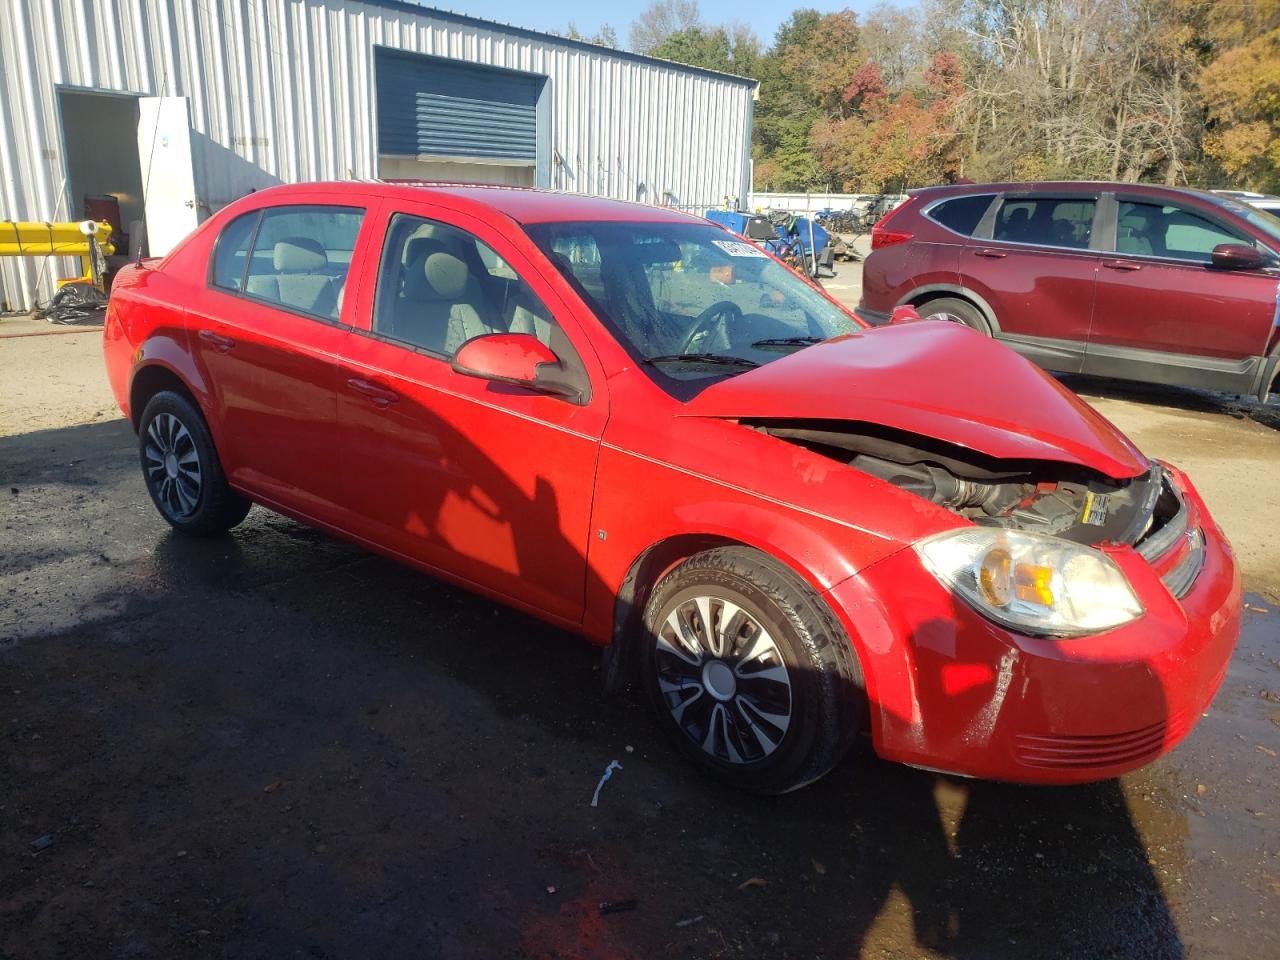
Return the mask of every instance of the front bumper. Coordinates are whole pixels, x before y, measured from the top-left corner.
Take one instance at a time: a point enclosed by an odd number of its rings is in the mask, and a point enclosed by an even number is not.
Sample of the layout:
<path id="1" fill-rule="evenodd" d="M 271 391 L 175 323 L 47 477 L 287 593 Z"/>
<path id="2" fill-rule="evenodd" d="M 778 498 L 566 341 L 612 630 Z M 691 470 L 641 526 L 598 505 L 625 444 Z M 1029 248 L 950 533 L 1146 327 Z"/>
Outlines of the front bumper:
<path id="1" fill-rule="evenodd" d="M 903 550 L 831 589 L 827 597 L 853 638 L 866 675 L 875 747 L 885 759 L 982 778 L 1031 783 L 1065 784 L 1105 779 L 1142 766 L 1171 749 L 1189 732 L 1219 688 L 1240 630 L 1241 586 L 1233 551 L 1184 476 L 1172 471 L 1191 510 L 1191 529 L 1203 535 L 1198 575 L 1179 599 L 1165 582 L 1187 553 L 1183 543 L 1150 562 L 1129 547 L 1112 550 L 1147 611 L 1139 620 L 1099 635 L 1064 640 L 1021 636 L 990 622 L 944 588 L 923 566 L 913 550 Z"/>

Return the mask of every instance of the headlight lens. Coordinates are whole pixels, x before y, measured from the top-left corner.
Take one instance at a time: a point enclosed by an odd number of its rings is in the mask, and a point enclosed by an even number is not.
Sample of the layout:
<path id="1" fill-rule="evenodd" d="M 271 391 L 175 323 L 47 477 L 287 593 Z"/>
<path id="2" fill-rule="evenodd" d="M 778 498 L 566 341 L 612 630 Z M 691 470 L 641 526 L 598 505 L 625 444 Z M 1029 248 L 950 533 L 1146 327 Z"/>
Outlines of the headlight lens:
<path id="1" fill-rule="evenodd" d="M 1024 633 L 1054 636 L 1077 636 L 1104 631 L 1141 617 L 1144 609 L 1120 569 L 1111 559 L 1093 548 L 1052 537 L 993 528 L 975 528 L 948 532 L 923 541 L 914 547 L 930 571 L 945 585 L 986 617 Z"/>

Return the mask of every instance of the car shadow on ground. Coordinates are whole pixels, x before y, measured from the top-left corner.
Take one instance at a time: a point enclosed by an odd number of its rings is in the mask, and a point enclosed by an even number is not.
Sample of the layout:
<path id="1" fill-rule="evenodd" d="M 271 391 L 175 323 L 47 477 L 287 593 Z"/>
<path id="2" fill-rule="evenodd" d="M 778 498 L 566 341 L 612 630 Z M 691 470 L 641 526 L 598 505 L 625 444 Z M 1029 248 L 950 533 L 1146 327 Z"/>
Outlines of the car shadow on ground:
<path id="1" fill-rule="evenodd" d="M 1275 430 L 1280 430 L 1280 397 L 1273 393 L 1265 404 L 1250 396 L 1187 387 L 1095 377 L 1079 374 L 1054 374 L 1062 383 L 1074 392 L 1085 395 L 1163 406 L 1198 413 L 1221 414 L 1240 420 L 1248 419 Z"/>
<path id="2" fill-rule="evenodd" d="M 1182 957 L 1180 938 L 1118 783 L 1049 790 L 964 781 L 876 761 L 865 741 L 825 780 L 782 798 L 747 797 L 694 773 L 661 738 L 638 699 L 598 694 L 597 653 L 576 637 L 257 508 L 227 539 L 195 542 L 169 533 L 146 498 L 128 426 L 117 421 L 0 440 L 8 493 L 0 519 L 7 536 L 0 674 L 4 775 L 0 782 L 0 844 L 13 867 L 0 873 L 0 955 L 256 956 L 625 957 Z M 621 762 L 594 809 L 588 801 L 608 761 Z"/>

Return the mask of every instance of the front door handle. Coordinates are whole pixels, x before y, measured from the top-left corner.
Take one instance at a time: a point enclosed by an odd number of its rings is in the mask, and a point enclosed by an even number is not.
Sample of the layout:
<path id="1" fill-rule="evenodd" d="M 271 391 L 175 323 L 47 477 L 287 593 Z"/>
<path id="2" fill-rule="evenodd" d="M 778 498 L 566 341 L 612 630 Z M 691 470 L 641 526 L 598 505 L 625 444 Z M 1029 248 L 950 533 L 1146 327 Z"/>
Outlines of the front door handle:
<path id="1" fill-rule="evenodd" d="M 1006 252 L 985 248 L 984 249 L 980 249 L 975 252 L 975 256 L 991 259 L 1001 259 L 1007 256 Z"/>
<path id="2" fill-rule="evenodd" d="M 1102 266 L 1109 269 L 1126 272 L 1131 272 L 1141 270 L 1141 265 L 1131 261 L 1117 260 L 1102 261 Z"/>
<path id="3" fill-rule="evenodd" d="M 391 404 L 397 402 L 399 398 L 398 394 L 391 390 L 370 381 L 359 378 L 349 378 L 346 383 L 352 390 L 365 396 L 376 406 L 380 408 L 386 408 Z"/>
<path id="4" fill-rule="evenodd" d="M 220 352 L 225 353 L 232 349 L 237 344 L 234 339 L 219 334 L 209 329 L 201 329 L 198 335 L 204 341 Z"/>

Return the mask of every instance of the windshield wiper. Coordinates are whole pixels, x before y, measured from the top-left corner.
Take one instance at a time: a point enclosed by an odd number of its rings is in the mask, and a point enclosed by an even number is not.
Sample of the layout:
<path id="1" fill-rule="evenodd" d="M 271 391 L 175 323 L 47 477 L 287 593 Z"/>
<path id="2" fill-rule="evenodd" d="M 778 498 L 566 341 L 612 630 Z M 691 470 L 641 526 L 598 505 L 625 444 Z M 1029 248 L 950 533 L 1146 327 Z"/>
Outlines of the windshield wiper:
<path id="1" fill-rule="evenodd" d="M 734 366 L 754 367 L 759 365 L 756 361 L 746 358 L 708 353 L 695 353 L 688 353 L 665 355 L 644 358 L 644 362 L 651 364 L 676 363 L 699 363 Z"/>
<path id="2" fill-rule="evenodd" d="M 792 336 L 794 337 L 770 338 L 758 340 L 750 344 L 754 348 L 761 348 L 773 346 L 806 346 L 821 342 L 827 338 L 812 336 Z"/>

